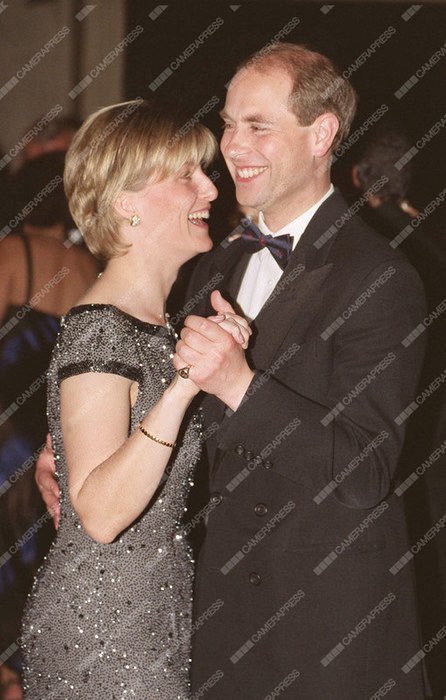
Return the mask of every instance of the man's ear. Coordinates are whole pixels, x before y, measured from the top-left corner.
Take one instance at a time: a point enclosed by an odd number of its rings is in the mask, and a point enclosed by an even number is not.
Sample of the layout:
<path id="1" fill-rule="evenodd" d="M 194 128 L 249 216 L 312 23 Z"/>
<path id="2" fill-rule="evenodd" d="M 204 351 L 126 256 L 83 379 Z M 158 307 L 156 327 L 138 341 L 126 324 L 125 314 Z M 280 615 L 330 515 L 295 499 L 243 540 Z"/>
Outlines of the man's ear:
<path id="1" fill-rule="evenodd" d="M 356 164 L 352 166 L 351 172 L 352 182 L 354 186 L 358 189 L 361 189 L 361 182 L 359 174 L 359 168 Z"/>
<path id="2" fill-rule="evenodd" d="M 317 157 L 324 157 L 329 151 L 339 129 L 339 121 L 335 114 L 327 112 L 316 118 L 312 125 L 315 137 L 313 149 L 313 154 Z"/>

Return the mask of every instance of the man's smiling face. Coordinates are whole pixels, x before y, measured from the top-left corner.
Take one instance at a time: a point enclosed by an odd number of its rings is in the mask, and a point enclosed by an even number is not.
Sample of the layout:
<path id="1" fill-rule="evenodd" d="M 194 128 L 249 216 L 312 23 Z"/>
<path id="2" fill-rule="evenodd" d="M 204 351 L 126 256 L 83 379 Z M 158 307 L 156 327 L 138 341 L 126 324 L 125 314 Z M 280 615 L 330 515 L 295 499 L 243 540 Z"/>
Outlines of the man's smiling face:
<path id="1" fill-rule="evenodd" d="M 235 75 L 228 89 L 227 98 L 222 114 L 225 123 L 221 149 L 231 176 L 235 182 L 237 201 L 243 206 L 252 207 L 263 212 L 267 223 L 273 229 L 279 228 L 297 216 L 302 202 L 306 200 L 312 189 L 316 164 L 313 152 L 314 136 L 312 126 L 300 126 L 295 113 L 290 110 L 290 100 L 293 84 L 291 78 L 283 69 L 272 67 L 268 70 L 260 72 L 253 67 L 247 67 Z"/>

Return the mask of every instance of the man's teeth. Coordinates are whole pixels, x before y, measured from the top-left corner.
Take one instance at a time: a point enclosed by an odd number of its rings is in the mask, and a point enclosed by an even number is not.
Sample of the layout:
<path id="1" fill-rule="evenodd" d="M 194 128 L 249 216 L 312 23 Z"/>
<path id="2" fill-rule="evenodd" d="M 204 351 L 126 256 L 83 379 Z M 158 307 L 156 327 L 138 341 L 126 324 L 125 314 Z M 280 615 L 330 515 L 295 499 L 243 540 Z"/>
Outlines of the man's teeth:
<path id="1" fill-rule="evenodd" d="M 205 210 L 205 211 L 198 212 L 194 212 L 188 215 L 188 219 L 190 220 L 199 219 L 209 219 L 209 211 Z"/>
<path id="2" fill-rule="evenodd" d="M 237 176 L 244 179 L 256 176 L 263 172 L 267 169 L 267 165 L 262 167 L 238 169 L 237 170 Z"/>

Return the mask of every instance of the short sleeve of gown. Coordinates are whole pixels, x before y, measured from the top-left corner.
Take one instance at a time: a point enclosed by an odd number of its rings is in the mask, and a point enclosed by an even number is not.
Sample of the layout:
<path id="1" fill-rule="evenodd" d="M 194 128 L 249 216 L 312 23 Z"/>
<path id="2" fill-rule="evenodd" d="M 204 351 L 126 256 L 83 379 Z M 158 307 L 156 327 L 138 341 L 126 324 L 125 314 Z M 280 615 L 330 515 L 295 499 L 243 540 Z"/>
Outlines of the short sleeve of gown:
<path id="1" fill-rule="evenodd" d="M 105 307 L 86 309 L 82 307 L 75 307 L 62 319 L 61 330 L 53 356 L 58 384 L 69 377 L 90 372 L 101 372 L 115 374 L 140 382 L 142 378 L 142 372 L 140 367 L 134 330 L 130 321 L 113 308 Z"/>

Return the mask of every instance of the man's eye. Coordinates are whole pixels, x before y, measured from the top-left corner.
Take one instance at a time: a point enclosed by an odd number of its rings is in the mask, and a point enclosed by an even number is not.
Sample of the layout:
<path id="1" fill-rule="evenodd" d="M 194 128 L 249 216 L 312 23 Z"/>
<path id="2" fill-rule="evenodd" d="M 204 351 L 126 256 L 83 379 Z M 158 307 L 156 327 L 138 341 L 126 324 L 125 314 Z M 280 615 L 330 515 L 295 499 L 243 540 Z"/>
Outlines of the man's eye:
<path id="1" fill-rule="evenodd" d="M 256 125 L 252 124 L 254 125 L 251 125 L 251 129 L 254 131 L 265 131 L 267 130 L 265 126 Z"/>
<path id="2" fill-rule="evenodd" d="M 229 123 L 225 122 L 226 123 L 223 123 L 221 127 L 223 131 L 224 130 L 227 130 L 234 127 L 233 126 L 233 125 Z"/>

